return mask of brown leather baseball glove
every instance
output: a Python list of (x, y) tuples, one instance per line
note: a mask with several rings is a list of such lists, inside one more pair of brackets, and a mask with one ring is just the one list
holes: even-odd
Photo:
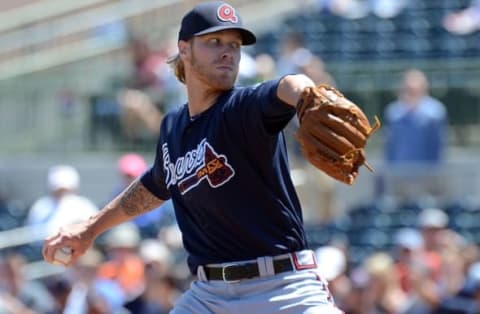
[(314, 87), (307, 87), (301, 94), (297, 107), (297, 114), (300, 124), (296, 136), (300, 144), (303, 155), (313, 165), (335, 179), (348, 184), (353, 184), (358, 174), (359, 167), (364, 165), (373, 173), (373, 168), (366, 162), (365, 146), (368, 139), (380, 126), (380, 120), (375, 115), (375, 121), (372, 127), (362, 110), (336, 89), (325, 84)]

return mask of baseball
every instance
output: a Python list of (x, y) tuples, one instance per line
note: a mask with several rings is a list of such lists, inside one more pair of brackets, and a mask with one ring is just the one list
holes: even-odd
[(64, 265), (68, 264), (71, 258), (72, 252), (71, 248), (67, 247), (63, 247), (61, 248), (56, 250), (54, 254), (54, 259), (53, 264), (60, 265)]

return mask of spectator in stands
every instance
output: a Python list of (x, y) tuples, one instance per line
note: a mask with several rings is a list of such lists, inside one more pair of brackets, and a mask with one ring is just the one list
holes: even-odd
[(83, 221), (87, 219), (98, 211), (97, 207), (92, 201), (85, 197), (77, 194), (80, 186), (80, 177), (78, 171), (73, 167), (69, 165), (58, 165), (52, 167), (48, 170), (47, 181), (47, 185), (49, 194), (36, 200), (30, 209), (26, 221), (26, 225), (35, 225), (39, 227), (35, 229), (41, 234), (50, 233), (67, 224)]
[[(176, 79), (172, 71), (166, 62), (168, 56), (172, 54), (169, 41), (165, 41), (159, 49), (154, 49), (148, 39), (142, 36), (132, 36), (129, 41), (128, 49), (131, 60), (131, 72), (127, 78), (118, 80), (112, 84), (112, 91), (106, 91), (101, 95), (95, 95), (91, 97), (92, 112), (92, 131), (101, 130), (103, 120), (110, 124), (113, 139), (127, 141), (131, 144), (153, 143), (158, 134), (163, 113), (173, 108), (174, 104), (182, 103), (185, 98), (185, 91), (183, 87)], [(92, 140), (96, 139), (95, 134), (91, 134)], [(114, 132), (122, 132), (120, 137)]]
[(97, 269), (101, 264), (103, 260), (103, 254), (97, 248), (92, 247), (81, 257), (77, 261), (67, 272), (47, 278), (44, 282), (56, 300), (58, 310), (54, 313), (71, 314), (92, 314), (96, 313), (113, 314), (118, 314), (127, 313), (122, 305), (125, 299), (125, 295), (119, 284), (112, 280), (97, 277)]
[(418, 220), (418, 224), (422, 233), (425, 249), (430, 252), (440, 252), (442, 248), (442, 236), (448, 229), (449, 218), (447, 214), (442, 210), (438, 208), (426, 208), (421, 211)]
[(424, 73), (416, 69), (411, 69), (404, 72), (400, 89), (398, 99), (387, 105), (384, 116), (385, 120), (385, 159), (391, 170), (389, 174), (391, 181), (389, 193), (400, 199), (409, 199), (425, 195), (439, 195), (443, 193), (445, 188), (445, 183), (441, 178), (441, 166), (445, 158), (447, 135), (447, 113), (444, 105), (438, 100), (429, 95), (429, 83)]
[(42, 313), (49, 314), (54, 313), (55, 307), (54, 301), (49, 292), (43, 285), (36, 281), (29, 280), (25, 278), (24, 273), (25, 259), (20, 254), (10, 254), (0, 261), (0, 313), (30, 314), (37, 313)]
[(454, 296), (460, 293), (466, 280), (470, 274), (468, 272), (472, 265), (478, 261), (478, 245), (469, 243), (462, 234), (455, 231), (447, 227), (439, 229), (438, 234), (435, 238), (436, 245), (441, 257), (441, 265), (439, 275), (440, 298), (443, 299), (450, 296)]
[(410, 268), (418, 257), (421, 256), (423, 249), (423, 239), (421, 234), (418, 230), (411, 228), (407, 228), (398, 230), (394, 237), (394, 241), (393, 256), (395, 260), (395, 266), (397, 275), (400, 281), (400, 286), (405, 293), (411, 292), (410, 272)]
[[(449, 218), (443, 210), (436, 208), (426, 208), (421, 211), (418, 217), (418, 226), (422, 236), (423, 248), (417, 251), (412, 257), (408, 266), (409, 295), (411, 300), (409, 313), (413, 314), (419, 312), (432, 311), (438, 307), (443, 296), (450, 295), (453, 286), (456, 285), (454, 289), (458, 289), (458, 278), (463, 275), (458, 273), (458, 260), (452, 259), (452, 255), (445, 245), (445, 236), (451, 234), (448, 225)], [(456, 265), (446, 265), (447, 261), (454, 263)], [(450, 242), (448, 247), (452, 247)], [(458, 241), (455, 246), (459, 245)]]
[(394, 246), (393, 255), (395, 262), (395, 273), (399, 281), (401, 289), (407, 296), (407, 301), (402, 313), (406, 314), (429, 313), (431, 309), (434, 305), (430, 304), (429, 300), (437, 300), (436, 295), (437, 285), (430, 275), (428, 265), (428, 260), (425, 256), (424, 243), (422, 235), (417, 229), (408, 228), (398, 230), (394, 237)]
[(310, 50), (306, 48), (303, 42), (303, 37), (298, 32), (287, 32), (283, 37), (280, 43), (279, 50), (279, 55), (277, 63), (277, 75), (282, 76), (294, 73), (303, 73), (307, 75), (312, 75), (311, 77), (317, 85), (323, 83), (334, 85), (334, 81), (332, 77), (325, 69), (323, 61), (317, 56), (313, 54)]
[(96, 273), (99, 266), (104, 260), (103, 254), (96, 248), (92, 247), (87, 251), (85, 255), (81, 257), (69, 271), (67, 277), (71, 284), (71, 290), (66, 299), (62, 313), (85, 313), (88, 309), (89, 305), (88, 296), (90, 292), (94, 289), (94, 285), (99, 279)]
[(108, 280), (98, 280), (94, 282), (92, 288), (88, 291), (87, 300), (88, 308), (86, 314), (132, 314), (127, 309), (123, 307), (124, 293), (120, 287), (114, 281)]
[(400, 313), (405, 306), (407, 301), (407, 296), (400, 287), (400, 283), (395, 274), (394, 267), (394, 262), (391, 256), (383, 252), (378, 252), (368, 257), (364, 262), (363, 266), (368, 276), (367, 291), (367, 300), (370, 300), (370, 307), (368, 313)]
[(140, 155), (136, 153), (125, 153), (118, 159), (117, 164), (117, 170), (120, 177), (119, 186), (115, 187), (114, 194), (117, 195), (125, 188), (133, 182), (137, 177), (141, 175), (146, 171), (148, 166), (144, 158)]
[(447, 31), (456, 34), (460, 35), (464, 35), (472, 33), (480, 29), (480, 0), (472, 0), (469, 6), (465, 9), (455, 12), (450, 13), (446, 15), (443, 21), (443, 25)]
[[(67, 301), (72, 290), (72, 281), (63, 273), (61, 274), (49, 276), (42, 281), (50, 293), (54, 300), (55, 306), (55, 311), (51, 314), (70, 313), (82, 313), (79, 311), (67, 311), (66, 308)], [(81, 296), (77, 296), (78, 303), (82, 303)], [(83, 310), (87, 309), (82, 307), (82, 311)]]
[(121, 110), (121, 122), (123, 126), (123, 130), (128, 139), (135, 140), (148, 139), (146, 140), (156, 139), (159, 131), (160, 122), (163, 116), (163, 112), (170, 110), (174, 104), (181, 103), (182, 97), (184, 97), (185, 91), (175, 78), (172, 71), (166, 62), (168, 55), (172, 55), (167, 42), (163, 48), (157, 50), (153, 49), (147, 39), (139, 36), (132, 38), (130, 42), (130, 52), (132, 60), (133, 71), (130, 80), (122, 90), (118, 93), (118, 99)]
[(173, 261), (171, 253), (167, 247), (160, 241), (152, 239), (142, 240), (139, 251), (140, 255), (145, 263), (145, 287), (141, 294), (136, 298), (124, 305), (131, 313), (146, 314), (159, 314), (168, 313), (173, 308), (173, 304), (180, 294), (177, 284), (177, 280), (173, 276)]
[(105, 236), (104, 241), (106, 253), (106, 259), (98, 268), (97, 274), (99, 278), (116, 282), (121, 288), (125, 296), (124, 302), (135, 298), (142, 292), (145, 282), (145, 263), (138, 254), (138, 246), (140, 245), (141, 239), (138, 228), (132, 222), (128, 222), (111, 229)]
[(371, 305), (372, 301), (369, 293), (370, 293), (368, 284), (369, 278), (367, 273), (365, 269), (361, 266), (354, 269), (350, 272), (349, 277), (351, 284), (351, 289), (349, 293), (344, 301), (342, 310), (344, 310), (345, 314), (360, 314), (371, 313)]
[(159, 83), (159, 72), (164, 69), (164, 66), (167, 56), (163, 51), (157, 51), (153, 49), (147, 38), (139, 36), (133, 36), (130, 40), (129, 47), (133, 69), (132, 75), (127, 83), (128, 88), (144, 90), (151, 88), (157, 88)]
[(411, 69), (404, 73), (401, 87), (398, 99), (387, 106), (385, 111), (386, 131), (386, 159), (390, 164), (413, 163), (436, 164), (443, 160), (445, 147), (446, 135), (447, 119), (445, 106), (439, 101), (428, 94), (429, 84), (427, 79), (424, 73), (415, 69)]
[[(133, 221), (139, 229), (142, 237), (155, 238), (162, 227), (169, 226), (176, 223), (172, 202), (168, 201), (158, 208), (141, 215), (135, 217)], [(119, 158), (117, 164), (117, 169), (120, 179), (119, 185), (114, 188), (114, 197), (122, 191), (138, 177), (146, 171), (148, 166), (145, 160), (141, 155), (134, 153), (126, 153)]]
[(158, 239), (143, 239), (140, 244), (138, 250), (140, 258), (141, 257), (148, 269), (152, 271), (161, 275), (165, 275), (171, 273), (174, 265), (174, 257), (170, 249), (166, 244)]
[(160, 122), (163, 116), (162, 112), (156, 106), (148, 94), (140, 90), (132, 89), (123, 89), (118, 95), (118, 101), (120, 105), (120, 122), (122, 127), (122, 131), (126, 137), (126, 139), (133, 142), (144, 141), (149, 141), (158, 134)]
[(441, 288), (441, 297), (448, 295), (454, 295), (458, 293), (461, 289), (465, 279), (466, 273), (467, 268), (466, 268), (464, 256), (461, 253), (464, 245), (456, 243), (455, 244), (446, 249), (441, 252), (441, 260), (442, 262), (440, 270), (440, 276), (439, 285)]
[(468, 274), (461, 289), (454, 296), (446, 296), (441, 302), (440, 306), (431, 314), (469, 314), (480, 313), (480, 263), (477, 262), (468, 269)]
[(177, 288), (175, 279), (168, 275), (160, 275), (160, 274), (149, 270), (147, 274), (145, 291), (138, 297), (125, 305), (125, 308), (129, 310), (131, 313), (140, 314), (168, 314), (173, 307), (174, 303), (181, 293)]

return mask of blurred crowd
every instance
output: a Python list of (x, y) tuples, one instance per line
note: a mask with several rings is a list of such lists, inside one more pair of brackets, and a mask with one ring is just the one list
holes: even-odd
[(399, 229), (394, 235), (394, 243), (390, 251), (378, 251), (370, 254), (358, 265), (350, 268), (348, 260), (349, 254), (348, 245), (337, 241), (317, 249), (317, 257), (326, 278), (333, 296), (341, 309), (350, 314), (371, 313), (399, 313), (424, 314), (475, 313), (480, 313), (480, 254), (479, 247), (448, 227), (449, 217), (441, 208), (425, 208), (419, 212), (417, 222), (410, 227)]
[[(357, 19), (365, 17), (371, 13), (378, 17), (388, 19), (396, 16), (414, 1), (412, 0), (311, 0), (320, 10), (327, 11), (333, 14), (349, 19)], [(476, 31), (480, 28), (480, 1), (476, 0), (471, 0), (469, 5), (465, 8), (449, 14), (444, 17), (443, 25), (446, 30), (454, 34), (464, 35), (472, 33)], [(450, 4), (454, 4), (453, 0)]]
[[(109, 314), (155, 314), (168, 313), (177, 299), (188, 286), (193, 278), (189, 273), (179, 231), (175, 220), (172, 205), (168, 202), (155, 210), (112, 229), (100, 237), (96, 244), (71, 267), (53, 266), (55, 270), (36, 277), (30, 277), (26, 271), (28, 264), (36, 264), (38, 260), (30, 261), (19, 252), (11, 249), (0, 254), (0, 313), (24, 314), (28, 313)], [(349, 242), (335, 237), (320, 247), (313, 247), (323, 276), (329, 283), (330, 292), (338, 305), (347, 314), (407, 313), (416, 314), (480, 313), (480, 247), (450, 227), (450, 216), (442, 208), (428, 207), (419, 210), (410, 226), (396, 230), (393, 236), (393, 245), (387, 250), (379, 250), (366, 255), (360, 263), (351, 263)], [(41, 197), (30, 208), (25, 223), (35, 225), (35, 231), (44, 234), (50, 230), (85, 218), (84, 213), (98, 210), (88, 198), (79, 194), (80, 176), (74, 167), (66, 165), (56, 165), (48, 171), (46, 183), (49, 194)], [(126, 152), (118, 160), (118, 185), (112, 187), (112, 196), (146, 170), (147, 164), (141, 155)]]
[[(180, 231), (177, 226), (171, 202), (167, 202), (158, 208), (129, 222), (112, 229), (103, 235), (92, 248), (71, 267), (41, 265), (41, 254), (42, 238), (64, 226), (84, 220), (98, 211), (98, 207), (87, 197), (79, 193), (81, 181), (80, 174), (76, 168), (70, 165), (55, 165), (48, 170), (45, 185), (47, 194), (38, 198), (28, 210), (25, 216), (24, 223), (39, 241), (29, 245), (37, 252), (27, 257), (21, 250), (9, 249), (0, 253), (0, 313), (22, 314), (27, 313), (103, 313), (107, 314), (128, 313), (168, 313), (176, 299), (190, 279), (186, 263), (186, 254), (182, 247)], [(118, 183), (112, 186), (112, 194), (105, 197), (113, 197), (147, 169), (148, 165), (141, 155), (134, 153), (127, 153), (120, 156), (117, 163)], [(33, 276), (27, 272), (28, 264), (40, 263), (36, 267), (40, 275)]]
[[(167, 314), (175, 301), (192, 279), (186, 266), (186, 256), (171, 203), (167, 202), (157, 209), (109, 231), (74, 266), (31, 279), (24, 273), (30, 260), (15, 250), (0, 252), (0, 313), (21, 314), (25, 313), (106, 314), (128, 313), (137, 314)], [(412, 313), (417, 314), (480, 313), (480, 262), (479, 247), (449, 227), (449, 216), (440, 208), (425, 208), (418, 213), (418, 220), (409, 227), (398, 231), (392, 250), (375, 252), (356, 265), (350, 264), (348, 243), (336, 241), (314, 249), (336, 304), (348, 314)], [(93, 135), (109, 132), (121, 142), (144, 143), (153, 149), (164, 112), (184, 102), (185, 92), (165, 62), (172, 53), (171, 43), (154, 50), (146, 38), (133, 37), (129, 44), (132, 66), (131, 76), (113, 84), (110, 91), (91, 97)], [(430, 95), (428, 77), (418, 69), (406, 69), (398, 86), (398, 98), (385, 106), (383, 131), (385, 135), (384, 160), (393, 167), (411, 165), (427, 170), (406, 173), (398, 179), (398, 194), (424, 176), (430, 177), (445, 160), (448, 119), (444, 104)], [(49, 169), (46, 181), (47, 194), (33, 203), (25, 217), (24, 224), (33, 227), (40, 237), (67, 224), (88, 218), (99, 209), (87, 196), (79, 195), (80, 175), (72, 165), (57, 165)], [(254, 56), (243, 51), (238, 84), (249, 84), (292, 73), (306, 73), (317, 83), (337, 84), (321, 59), (306, 48), (299, 33), (286, 33), (278, 48), (278, 58), (265, 53)], [(306, 220), (322, 223), (336, 217), (335, 182), (318, 171), (307, 171), (293, 178), (300, 187), (302, 180), (315, 187), (314, 203), (304, 203)], [(145, 171), (148, 166), (144, 158), (136, 153), (120, 155), (117, 166), (119, 179), (105, 199), (115, 195)], [(293, 119), (286, 130), (293, 170), (307, 167), (294, 140), (297, 120)], [(462, 33), (457, 23), (467, 15), (475, 14), (479, 1), (474, 1), (468, 10), (446, 18), (444, 27)], [(407, 1), (373, 1), (380, 16), (399, 10)], [(359, 8), (363, 1), (318, 1), (320, 5), (339, 12), (351, 6)], [(426, 185), (426, 193), (434, 193), (439, 183), (434, 177)], [(469, 19), (471, 26), (478, 18)], [(35, 246), (40, 251), (41, 242)]]

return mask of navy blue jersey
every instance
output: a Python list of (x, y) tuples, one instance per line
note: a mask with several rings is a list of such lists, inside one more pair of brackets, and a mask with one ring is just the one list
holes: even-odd
[(169, 113), (163, 118), (154, 166), (141, 177), (143, 184), (160, 199), (172, 199), (185, 248), (189, 254), (188, 264), (194, 274), (198, 265), (253, 259), (260, 256), (272, 256), (305, 249), (307, 245), (304, 232), (300, 204), (290, 177), (285, 141), (282, 130), (295, 113), (295, 109), (278, 98), (276, 94), (279, 80), (265, 82), (252, 87), (236, 87), (222, 94), (212, 106), (193, 119), (189, 117), (187, 104)]

